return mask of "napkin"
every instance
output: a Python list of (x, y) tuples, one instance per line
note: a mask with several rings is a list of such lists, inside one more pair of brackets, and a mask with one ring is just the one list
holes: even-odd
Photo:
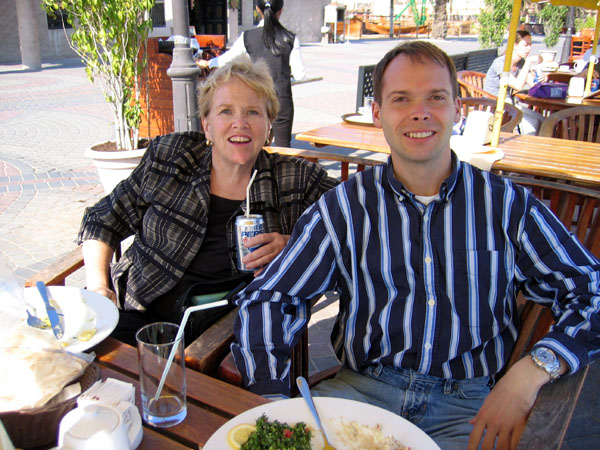
[(460, 160), (467, 162), (474, 166), (486, 171), (490, 171), (492, 166), (495, 161), (502, 159), (504, 155), (502, 151), (498, 149), (494, 149), (488, 146), (475, 143), (466, 136), (454, 135), (450, 139), (450, 147), (457, 155)]
[(75, 379), (82, 375), (89, 361), (76, 355), (66, 352), (53, 336), (41, 330), (22, 325), (18, 325), (13, 328), (12, 332), (0, 346), (0, 395), (0, 412), (24, 410), (44, 406)]

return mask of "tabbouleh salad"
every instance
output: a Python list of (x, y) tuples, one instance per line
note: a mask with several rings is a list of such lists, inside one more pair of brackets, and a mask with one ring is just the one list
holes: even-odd
[(310, 440), (312, 433), (305, 423), (300, 422), (293, 426), (275, 421), (270, 422), (265, 414), (264, 414), (256, 420), (256, 431), (250, 435), (247, 442), (241, 446), (241, 450), (311, 450)]

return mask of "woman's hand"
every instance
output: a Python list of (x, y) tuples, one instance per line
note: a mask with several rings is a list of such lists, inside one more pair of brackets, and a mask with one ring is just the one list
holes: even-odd
[(93, 287), (87, 286), (86, 288), (91, 291), (95, 292), (108, 298), (116, 304), (117, 304), (117, 299), (116, 294), (114, 291), (107, 287), (103, 287), (101, 286), (97, 287)]
[(248, 269), (254, 269), (261, 268), (254, 272), (257, 276), (283, 249), (287, 243), (290, 237), (289, 235), (283, 235), (274, 231), (273, 233), (264, 233), (245, 240), (243, 245), (247, 248), (260, 247), (244, 257), (242, 261)]
[(201, 68), (202, 69), (208, 69), (209, 67), (209, 61), (207, 60), (203, 60), (201, 59), (196, 61), (197, 66)]

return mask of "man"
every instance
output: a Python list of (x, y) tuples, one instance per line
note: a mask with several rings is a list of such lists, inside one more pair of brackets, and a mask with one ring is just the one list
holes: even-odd
[[(241, 296), (233, 355), (249, 389), (258, 393), (285, 392), (288, 387), (289, 352), (306, 327), (310, 313), (308, 300), (332, 288), (340, 292), (340, 309), (332, 334), (332, 344), (344, 366), (335, 378), (315, 387), (320, 395), (345, 397), (373, 403), (406, 417), (430, 435), (443, 449), (462, 448), (506, 448), (516, 443), (540, 387), (557, 376), (573, 372), (589, 362), (599, 346), (599, 262), (576, 241), (545, 206), (523, 189), (501, 178), (459, 161), (448, 145), (453, 125), (461, 116), (454, 65), (445, 53), (429, 43), (415, 41), (398, 45), (379, 62), (374, 73), (375, 102), (372, 109), (374, 124), (382, 129), (392, 152), (387, 164), (362, 172), (321, 197), (297, 222), (287, 247)], [(502, 369), (516, 340), (517, 314), (515, 298), (519, 289), (528, 297), (552, 307), (559, 323), (536, 346), (543, 354), (521, 359), (491, 388), (494, 376)]]

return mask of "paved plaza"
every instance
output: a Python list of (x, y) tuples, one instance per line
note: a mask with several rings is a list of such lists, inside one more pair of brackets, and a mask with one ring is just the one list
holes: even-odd
[[(14, 267), (17, 277), (22, 281), (74, 248), (78, 229), (84, 208), (104, 196), (95, 168), (84, 155), (85, 149), (93, 144), (110, 140), (113, 135), (110, 110), (99, 87), (86, 79), (83, 67), (77, 59), (46, 61), (41, 71), (33, 72), (22, 71), (20, 64), (0, 65), (0, 255)], [(310, 76), (322, 76), (323, 80), (294, 86), (293, 90), (295, 109), (294, 133), (340, 121), (340, 115), (355, 111), (358, 66), (375, 63), (400, 40), (367, 39), (344, 44), (306, 45), (302, 47), (303, 58)], [(591, 371), (564, 448), (569, 449), (589, 449), (597, 447), (596, 441), (600, 438), (600, 399), (598, 395), (598, 364), (594, 364)], [(316, 306), (309, 333), (312, 370), (320, 369), (332, 364), (332, 355), (328, 343), (328, 337), (337, 307), (334, 299), (326, 299)], [(475, 36), (434, 42), (451, 54), (460, 53), (479, 48)], [(68, 279), (68, 285), (84, 287), (83, 270)], [(294, 146), (308, 148), (308, 143), (293, 141)], [(541, 48), (541, 38), (534, 36), (535, 48)]]

